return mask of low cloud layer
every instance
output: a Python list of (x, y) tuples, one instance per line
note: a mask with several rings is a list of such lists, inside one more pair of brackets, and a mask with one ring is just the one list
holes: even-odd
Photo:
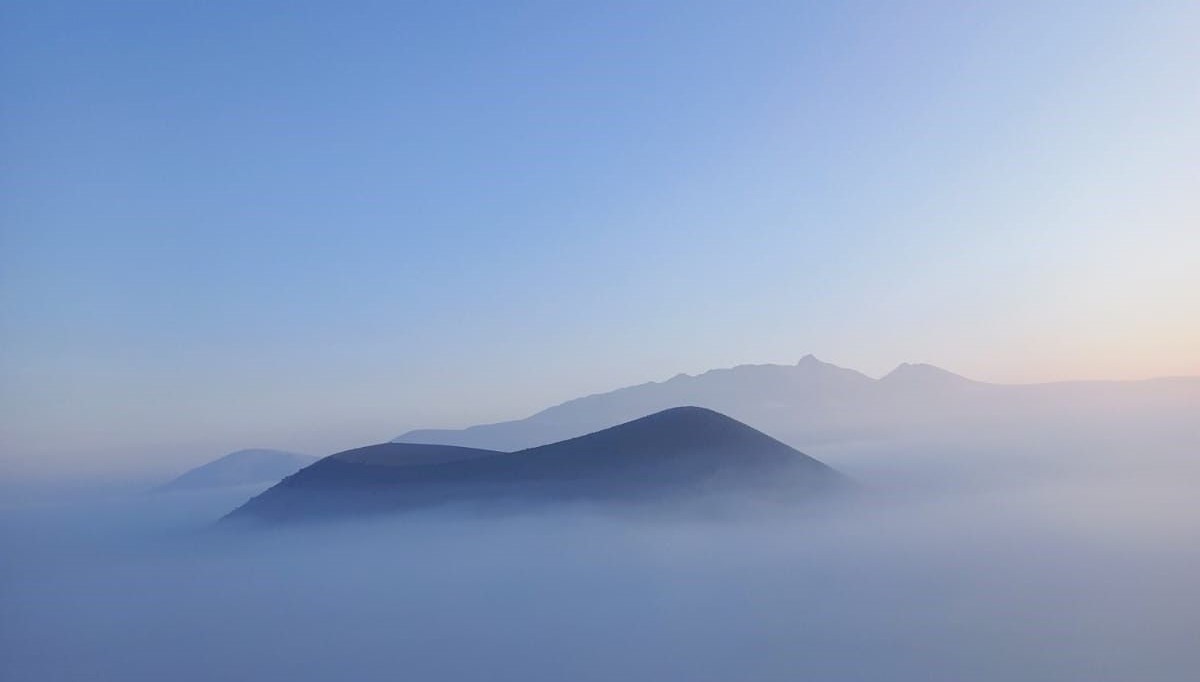
[(949, 452), (918, 455), (896, 444), (891, 459), (850, 452), (832, 453), (856, 472), (869, 492), (857, 500), (804, 513), (735, 520), (669, 521), (619, 517), (584, 510), (487, 520), (439, 514), (273, 532), (211, 532), (207, 524), (250, 491), (128, 498), (4, 512), (5, 552), (0, 615), (5, 680), (460, 680), (711, 680), (1079, 681), (1192, 680), (1200, 663), (1194, 644), (1199, 628), (1200, 508), (1190, 488), (1199, 468), (1186, 457), (1162, 447), (1127, 457), (1101, 452), (1084, 465), (1075, 454), (1030, 458), (1038, 463), (984, 485), (980, 472), (1003, 470), (999, 445), (991, 458), (975, 451), (976, 468), (965, 467)]

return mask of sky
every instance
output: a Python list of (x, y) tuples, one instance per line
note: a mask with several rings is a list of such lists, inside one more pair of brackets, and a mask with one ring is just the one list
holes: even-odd
[(904, 361), (929, 362), (980, 380), (1012, 382), (1200, 375), (1200, 4), (1191, 1), (1071, 2), (655, 2), (651, 3), (47, 2), (0, 3), (0, 402), (2, 475), (52, 475), (198, 463), (240, 447), (287, 447), (316, 452), (384, 440), (415, 427), (454, 426), (519, 417), (578, 395), (740, 363), (793, 363), (806, 353), (877, 376)]

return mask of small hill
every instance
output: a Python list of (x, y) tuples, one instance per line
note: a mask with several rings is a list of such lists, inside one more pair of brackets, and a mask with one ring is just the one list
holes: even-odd
[(626, 504), (682, 504), (731, 494), (758, 501), (803, 501), (818, 492), (842, 487), (847, 481), (831, 468), (746, 425), (712, 410), (680, 406), (586, 435), (546, 445), (508, 453), (453, 446), (388, 443), (332, 455), (286, 479), (233, 512), (229, 518), (283, 521), (426, 508), (448, 504), (519, 506), (575, 502)]
[(234, 452), (187, 472), (159, 487), (158, 491), (175, 491), (220, 488), (278, 481), (315, 462), (318, 458), (303, 454), (271, 449), (248, 449)]

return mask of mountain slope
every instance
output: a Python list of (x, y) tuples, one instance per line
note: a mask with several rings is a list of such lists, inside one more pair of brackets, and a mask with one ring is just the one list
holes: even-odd
[[(385, 444), (368, 448), (369, 457), (356, 450), (333, 455), (290, 477), (233, 512), (229, 517), (285, 520), (422, 508), (450, 503), (524, 505), (572, 501), (671, 504), (727, 494), (747, 495), (755, 499), (802, 500), (816, 492), (843, 487), (846, 479), (829, 467), (746, 425), (710, 410), (692, 406), (670, 409), (580, 437), (510, 453), (421, 444)], [(419, 454), (420, 460), (405, 459)]]
[(819, 441), (822, 432), (835, 434), (853, 421), (847, 412), (870, 394), (876, 381), (860, 373), (830, 364), (808, 355), (794, 365), (743, 365), (733, 368), (712, 370), (696, 376), (682, 374), (663, 382), (652, 382), (576, 399), (547, 409), (525, 419), (470, 427), (465, 429), (424, 429), (407, 432), (393, 442), (453, 444), (474, 447), (514, 450), (550, 443), (679, 405), (694, 405), (715, 410), (744, 422), (756, 424), (775, 434), (789, 434), (799, 429), (812, 431)]
[(287, 451), (264, 449), (249, 449), (234, 452), (185, 473), (158, 488), (159, 491), (172, 491), (216, 488), (278, 481), (317, 461), (316, 457)]
[(903, 364), (879, 380), (807, 356), (795, 365), (748, 365), (709, 371), (696, 376), (680, 375), (663, 382), (643, 384), (569, 401), (523, 419), (456, 430), (416, 430), (397, 437), (396, 442), (425, 442), (510, 450), (545, 444), (679, 404), (704, 406), (765, 430), (791, 446), (807, 451), (851, 444), (891, 440), (977, 442), (984, 432), (998, 434), (1037, 424), (1045, 438), (1070, 439), (1102, 429), (1111, 432), (1154, 434), (1158, 430), (1188, 429), (1200, 407), (1200, 378), (1155, 379), (1136, 381), (1083, 381), (1014, 385), (978, 382), (928, 364)]

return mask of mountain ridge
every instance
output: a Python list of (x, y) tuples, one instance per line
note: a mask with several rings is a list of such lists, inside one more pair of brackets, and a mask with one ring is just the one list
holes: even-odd
[[(973, 424), (1037, 417), (1036, 407), (1051, 411), (1086, 410), (1087, 393), (1112, 402), (1116, 393), (1137, 394), (1162, 384), (1153, 380), (1122, 382), (1100, 381), (1069, 381), (1034, 384), (999, 384), (974, 380), (926, 363), (902, 363), (879, 379), (805, 355), (796, 364), (750, 364), (714, 369), (698, 374), (678, 374), (663, 381), (653, 381), (574, 398), (546, 408), (524, 418), (475, 425), (459, 429), (412, 429), (391, 442), (424, 442), (503, 450), (516, 450), (549, 443), (676, 405), (687, 404), (710, 408), (744, 422), (755, 424), (801, 450), (833, 443), (886, 437), (899, 432), (945, 428), (968, 428)], [(1188, 387), (1200, 386), (1200, 378), (1181, 378), (1180, 382)]]
[[(822, 361), (809, 353), (793, 365), (771, 364), (744, 364), (726, 368), (714, 368), (698, 374), (678, 374), (664, 381), (652, 381), (579, 397), (546, 408), (524, 418), (470, 426), (460, 429), (414, 429), (394, 438), (391, 442), (425, 442), (509, 450), (526, 448), (563, 439), (574, 433), (591, 431), (606, 424), (617, 423), (676, 405), (691, 404), (710, 408), (746, 422), (761, 423), (780, 431), (774, 420), (747, 410), (739, 403), (741, 395), (751, 393), (767, 401), (783, 402), (796, 386), (815, 386), (837, 391), (864, 392), (879, 381), (857, 371)], [(733, 399), (713, 400), (706, 392), (723, 394)], [(748, 390), (743, 386), (743, 382), (754, 382), (756, 387)]]
[(317, 461), (318, 457), (289, 451), (263, 448), (254, 448), (235, 451), (187, 471), (168, 482), (157, 487), (154, 491), (163, 492), (217, 488), (277, 481)]
[[(683, 405), (558, 442), (511, 452), (488, 451), (431, 444), (389, 443), (337, 453), (299, 471), (232, 512), (227, 519), (254, 518), (277, 521), (406, 510), (457, 503), (529, 505), (573, 501), (663, 504), (674, 500), (695, 501), (719, 493), (794, 500), (846, 485), (849, 480), (828, 466), (743, 423), (706, 408)], [(414, 463), (387, 459), (421, 452), (424, 461)], [(359, 456), (364, 450), (374, 453), (370, 458)]]

